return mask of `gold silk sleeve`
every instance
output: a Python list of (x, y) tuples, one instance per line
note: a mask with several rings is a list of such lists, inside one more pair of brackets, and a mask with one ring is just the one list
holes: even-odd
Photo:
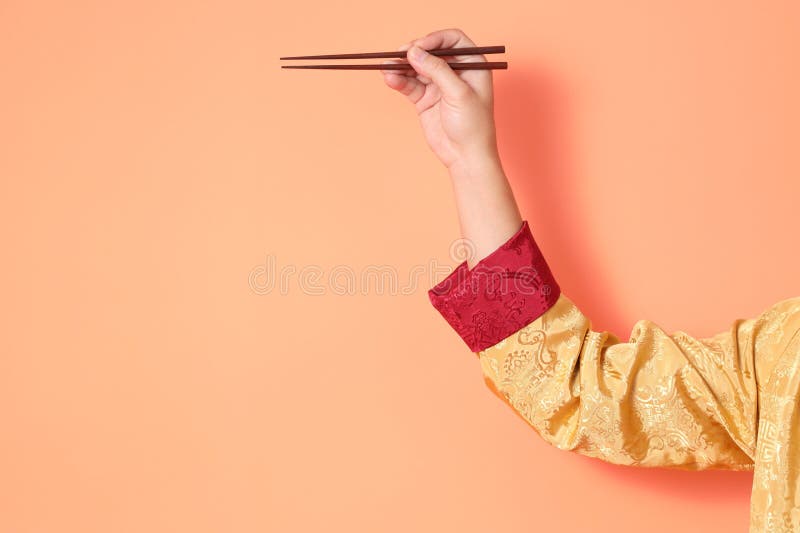
[(718, 469), (753, 471), (750, 520), (750, 533), (800, 533), (800, 306), (800, 296), (781, 300), (749, 318), (733, 318), (724, 331), (701, 339), (683, 331), (667, 332), (651, 320), (637, 320), (626, 343), (606, 331), (593, 330), (591, 321), (561, 289), (525, 220), (515, 234), (470, 269), (464, 260), (452, 273), (429, 290), (429, 300), (478, 358), (487, 385), (546, 441), (556, 447), (619, 465), (674, 468), (689, 470)]
[(690, 470), (717, 469), (755, 471), (751, 499), (751, 532), (800, 532), (800, 309), (800, 296), (779, 301), (754, 317), (734, 319), (726, 331), (700, 339), (682, 331), (666, 332), (654, 322), (642, 319), (635, 323), (628, 342), (622, 342), (610, 332), (593, 330), (590, 319), (562, 292), (553, 305), (527, 325), (477, 353), (486, 384), (503, 401), (520, 415), (543, 439), (555, 447), (621, 465), (675, 468)]

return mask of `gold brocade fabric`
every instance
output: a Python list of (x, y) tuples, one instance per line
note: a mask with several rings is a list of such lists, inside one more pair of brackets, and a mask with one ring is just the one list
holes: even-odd
[(770, 306), (755, 317), (734, 320), (727, 331), (705, 338), (695, 338), (682, 331), (667, 333), (652, 321), (640, 320), (634, 325), (628, 342), (622, 342), (610, 332), (592, 330), (590, 321), (563, 292), (554, 305), (531, 323), (491, 347), (477, 353), (487, 386), (526, 420), (544, 440), (557, 447), (616, 464), (698, 470), (711, 468), (754, 471), (750, 515), (750, 533), (800, 533), (800, 332), (800, 297), (785, 299)]

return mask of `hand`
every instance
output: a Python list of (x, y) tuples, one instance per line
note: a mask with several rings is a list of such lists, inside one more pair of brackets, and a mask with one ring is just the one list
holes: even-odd
[[(381, 70), (386, 85), (403, 94), (415, 105), (427, 142), (438, 158), (448, 169), (476, 158), (497, 158), (497, 149), (493, 110), (492, 70), (453, 70), (446, 62), (486, 62), (485, 55), (437, 56), (429, 54), (425, 50), (443, 48), (477, 46), (460, 29), (446, 29), (434, 32), (400, 46), (397, 50), (405, 50), (411, 68), (402, 70)], [(387, 60), (382, 63), (404, 63), (400, 60)], [(421, 57), (416, 57), (414, 53), (419, 48), (422, 52)]]

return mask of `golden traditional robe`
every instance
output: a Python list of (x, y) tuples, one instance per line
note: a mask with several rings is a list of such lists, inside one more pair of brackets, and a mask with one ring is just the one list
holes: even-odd
[(733, 319), (727, 330), (706, 338), (696, 338), (683, 331), (668, 332), (645, 318), (636, 322), (626, 343), (606, 331), (593, 331), (590, 319), (561, 291), (531, 235), (526, 221), (517, 233), (470, 271), (465, 262), (428, 292), (431, 302), (477, 355), (487, 386), (503, 401), (522, 416), (543, 439), (554, 446), (615, 464), (700, 470), (711, 468), (754, 471), (750, 508), (750, 533), (800, 532), (800, 304), (800, 297), (787, 298), (766, 308), (755, 317)]

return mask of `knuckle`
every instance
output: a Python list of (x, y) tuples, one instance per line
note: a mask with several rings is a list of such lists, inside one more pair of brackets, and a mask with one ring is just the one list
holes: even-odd
[(463, 30), (457, 27), (450, 27), (448, 28), (443, 30), (439, 33), (450, 34), (454, 34), (460, 37), (465, 39), (466, 35)]
[(466, 32), (459, 28), (452, 28), (448, 31), (450, 31), (457, 35), (459, 43), (465, 44), (471, 46), (476, 46), (472, 39), (470, 39)]

